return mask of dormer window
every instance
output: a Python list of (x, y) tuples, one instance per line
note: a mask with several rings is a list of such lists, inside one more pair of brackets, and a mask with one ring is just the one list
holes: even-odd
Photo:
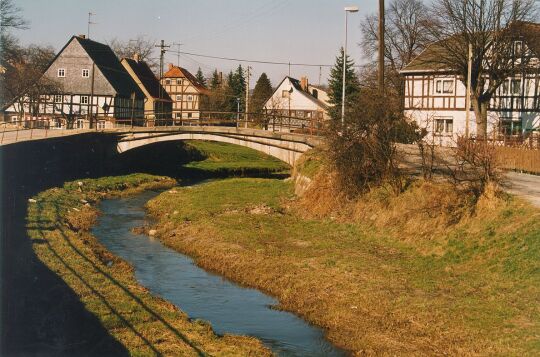
[(57, 71), (57, 77), (59, 77), (64, 78), (65, 76), (66, 71), (65, 70), (64, 68), (59, 68)]
[(434, 93), (437, 94), (441, 95), (446, 94), (453, 94), (454, 92), (454, 80), (452, 79), (436, 79), (435, 82)]

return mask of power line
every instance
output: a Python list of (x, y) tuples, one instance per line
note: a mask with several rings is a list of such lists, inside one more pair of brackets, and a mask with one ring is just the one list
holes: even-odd
[[(217, 56), (210, 55), (200, 54), (189, 52), (168, 50), (167, 51), (172, 53), (176, 53), (198, 57), (208, 58), (215, 59), (233, 61), (237, 62), (256, 63), (263, 64), (280, 65), (295, 66), (318, 67), (334, 67), (334, 65), (326, 64), (297, 63), (287, 62), (272, 61), (262, 60), (253, 60), (237, 58)], [(356, 67), (362, 67), (364, 66), (358, 65), (353, 66)]]

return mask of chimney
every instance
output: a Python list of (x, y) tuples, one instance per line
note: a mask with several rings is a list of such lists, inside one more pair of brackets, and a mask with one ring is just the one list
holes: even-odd
[(76, 36), (82, 39), (85, 39), (86, 37), (86, 35), (82, 34), (78, 34), (80, 35)]
[(172, 70), (174, 66), (172, 63), (169, 63), (168, 66), (168, 70)]
[(223, 84), (223, 74), (220, 70), (219, 75), (219, 83), (221, 87)]
[(139, 62), (140, 60), (140, 55), (138, 53), (134, 53), (133, 58), (134, 61)]
[(303, 91), (307, 92), (308, 90), (308, 80), (306, 76), (302, 76), (300, 81), (300, 85)]

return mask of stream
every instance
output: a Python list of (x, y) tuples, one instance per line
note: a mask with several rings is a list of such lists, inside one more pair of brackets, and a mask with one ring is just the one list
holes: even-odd
[(206, 271), (196, 266), (192, 259), (165, 246), (159, 240), (143, 235), (138, 235), (131, 232), (132, 228), (142, 226), (149, 222), (144, 207), (145, 203), (160, 193), (149, 191), (132, 197), (101, 201), (100, 208), (102, 214), (92, 232), (109, 251), (133, 265), (137, 281), (155, 294), (174, 304), (194, 319), (201, 319), (210, 322), (216, 334), (232, 334), (253, 336), (259, 339), (278, 356), (346, 356), (345, 352), (337, 348), (327, 341), (322, 330), (309, 324), (292, 313), (280, 311), (270, 308), (278, 304), (277, 300), (255, 289), (242, 287), (218, 275)]

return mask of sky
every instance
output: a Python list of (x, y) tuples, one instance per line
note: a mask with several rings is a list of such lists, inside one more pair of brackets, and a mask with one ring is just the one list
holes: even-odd
[[(344, 42), (345, 20), (344, 6), (359, 6), (360, 12), (348, 14), (348, 53), (357, 64), (365, 63), (366, 59), (359, 45), (361, 35), (359, 27), (361, 19), (377, 10), (377, 0), (250, 0), (153, 0), (13, 0), (21, 8), (23, 17), (30, 22), (29, 29), (13, 32), (25, 44), (51, 45), (58, 51), (74, 34), (87, 34), (88, 13), (93, 12), (90, 36), (93, 40), (106, 43), (114, 38), (129, 40), (141, 35), (157, 43), (162, 39), (176, 51), (176, 43), (181, 43), (180, 51), (223, 57), (282, 62), (320, 64), (333, 64), (340, 47)], [(204, 74), (209, 74), (216, 68), (225, 74), (239, 65), (245, 63), (181, 55), (180, 65), (195, 73), (200, 66)], [(275, 87), (288, 73), (288, 66), (251, 63), (252, 71), (251, 88), (262, 72), (266, 72)], [(312, 84), (319, 84), (319, 73), (323, 84), (327, 83), (330, 68), (291, 66), (291, 76), (297, 78), (306, 75)], [(167, 52), (164, 63), (177, 63), (177, 54)], [(154, 57), (159, 56), (157, 49)]]

